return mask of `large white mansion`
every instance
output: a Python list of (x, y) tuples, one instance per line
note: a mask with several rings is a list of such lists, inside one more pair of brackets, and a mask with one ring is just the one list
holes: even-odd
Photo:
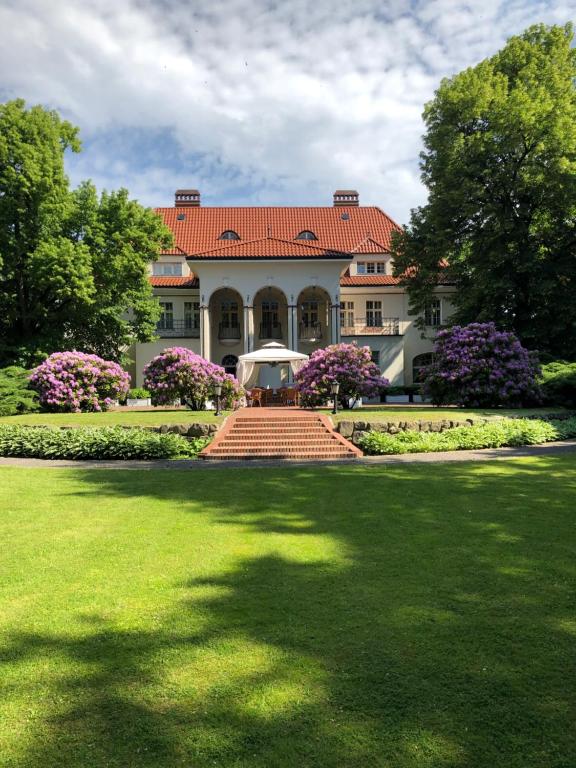
[[(408, 315), (408, 296), (393, 275), (389, 251), (391, 233), (400, 227), (379, 207), (359, 205), (358, 192), (343, 190), (335, 192), (332, 207), (202, 207), (198, 190), (177, 190), (174, 207), (156, 209), (174, 234), (175, 246), (154, 262), (150, 279), (162, 308), (157, 341), (137, 344), (133, 350), (136, 384), (142, 386), (144, 365), (167, 346), (185, 346), (234, 373), (238, 357), (271, 341), (281, 342), (289, 348), (308, 354), (320, 347), (343, 340), (369, 346), (375, 362), (394, 385), (412, 383), (431, 350), (435, 328), (446, 320), (449, 309), (450, 285), (439, 285), (426, 313), (427, 336), (413, 326), (414, 318)], [(260, 370), (260, 384), (276, 385), (283, 372), (266, 366)]]

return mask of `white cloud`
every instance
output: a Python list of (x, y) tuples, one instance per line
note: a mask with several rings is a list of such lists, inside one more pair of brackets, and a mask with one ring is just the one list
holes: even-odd
[[(106, 0), (51, 0), (0, 0), (0, 87), (5, 94), (56, 107), (80, 127), (89, 149), (71, 165), (73, 180), (89, 176), (106, 187), (127, 186), (136, 197), (149, 204), (170, 204), (175, 186), (199, 186), (208, 201), (330, 204), (331, 192), (338, 187), (358, 187), (363, 202), (381, 205), (400, 221), (407, 221), (409, 208), (424, 202), (417, 164), (422, 129), (421, 111), (440, 79), (474, 63), (495, 51), (507, 37), (535, 22), (565, 22), (573, 10), (569, 2), (502, 0), (420, 0), (416, 2), (361, 0), (335, 3), (330, 0), (223, 0), (211, 2), (146, 2)], [(178, 162), (129, 151), (129, 129), (156, 131), (170, 131), (180, 150)], [(121, 131), (122, 141), (108, 141)]]

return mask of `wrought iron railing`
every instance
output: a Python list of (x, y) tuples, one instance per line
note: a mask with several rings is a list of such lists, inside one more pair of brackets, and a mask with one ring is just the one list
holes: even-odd
[(341, 326), (341, 336), (381, 335), (393, 336), (397, 335), (401, 335), (399, 318), (394, 318), (380, 317), (376, 315), (365, 318), (356, 318), (352, 324), (345, 324)]
[(178, 337), (198, 338), (200, 334), (200, 329), (198, 324), (194, 323), (193, 319), (176, 319), (164, 318), (157, 323), (157, 333), (161, 338)]
[(318, 322), (308, 323), (303, 322), (299, 324), (299, 340), (313, 342), (322, 339), (323, 334), (322, 331), (322, 324), (319, 320)]
[(259, 339), (282, 339), (282, 328), (281, 323), (277, 322), (261, 322), (259, 330)]
[(225, 340), (239, 340), (241, 337), (241, 332), (239, 324), (235, 324), (223, 323), (219, 323), (218, 338), (220, 341)]

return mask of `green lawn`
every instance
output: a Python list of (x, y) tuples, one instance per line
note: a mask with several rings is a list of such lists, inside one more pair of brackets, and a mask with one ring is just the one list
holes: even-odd
[(108, 426), (115, 425), (138, 426), (159, 426), (163, 424), (186, 423), (219, 423), (225, 418), (226, 412), (216, 418), (214, 411), (193, 411), (185, 409), (142, 411), (130, 410), (72, 414), (60, 413), (32, 413), (0, 418), (0, 423), (14, 423), (30, 425), (79, 426)]
[(464, 420), (470, 418), (491, 418), (514, 417), (562, 412), (567, 409), (557, 407), (512, 409), (471, 409), (452, 407), (434, 407), (381, 405), (383, 406), (365, 406), (358, 409), (340, 411), (335, 416), (328, 409), (321, 412), (328, 414), (335, 420), (374, 421), (406, 421), (429, 420)]
[(570, 456), (472, 464), (175, 471), (0, 469), (0, 765), (21, 768), (565, 768), (576, 764), (576, 603), (576, 460)]

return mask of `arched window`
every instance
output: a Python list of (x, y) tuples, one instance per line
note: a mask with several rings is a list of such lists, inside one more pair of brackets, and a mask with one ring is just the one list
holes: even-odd
[(422, 382), (425, 374), (425, 370), (433, 361), (434, 357), (433, 353), (424, 353), (414, 357), (413, 362), (413, 382), (417, 384)]
[(222, 365), (224, 368), (226, 373), (236, 376), (236, 372), (238, 361), (238, 357), (235, 355), (225, 355), (222, 360)]
[(226, 240), (240, 240), (239, 236), (235, 231), (231, 230), (227, 230), (223, 232), (222, 233), (219, 239)]
[(302, 231), (297, 235), (295, 239), (310, 240), (316, 240), (318, 239), (315, 234), (311, 231), (307, 230), (303, 230), (305, 231)]

